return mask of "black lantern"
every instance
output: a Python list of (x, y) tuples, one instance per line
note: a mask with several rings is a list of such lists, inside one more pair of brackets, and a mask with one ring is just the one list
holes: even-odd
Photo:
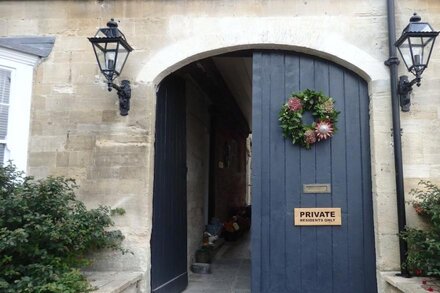
[(415, 13), (410, 19), (410, 23), (404, 29), (400, 38), (396, 41), (395, 45), (398, 49), (407, 68), (415, 77), (412, 81), (409, 81), (408, 76), (401, 76), (399, 80), (399, 85), (398, 92), (400, 96), (400, 103), (402, 111), (406, 112), (409, 111), (410, 105), (410, 94), (412, 90), (412, 86), (415, 84), (420, 87), (422, 73), (427, 68), (435, 40), (439, 32), (434, 31), (430, 24), (425, 22), (421, 22), (421, 17)]
[(130, 82), (127, 80), (122, 80), (119, 86), (112, 82), (121, 74), (129, 54), (133, 49), (128, 43), (123, 33), (118, 28), (118, 24), (112, 18), (107, 24), (107, 28), (100, 28), (97, 32), (94, 37), (88, 38), (92, 44), (100, 70), (107, 80), (108, 86), (108, 90), (111, 91), (113, 87), (117, 90), (119, 98), (120, 108), (120, 114), (125, 117), (128, 113), (130, 106), (131, 91)]

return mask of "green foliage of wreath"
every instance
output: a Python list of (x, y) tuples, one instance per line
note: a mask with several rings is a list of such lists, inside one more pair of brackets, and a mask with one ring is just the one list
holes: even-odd
[[(294, 93), (281, 108), (279, 115), (280, 126), (284, 137), (291, 140), (293, 144), (310, 149), (313, 144), (319, 141), (329, 139), (337, 130), (336, 123), (340, 112), (336, 111), (334, 107), (334, 100), (330, 97), (326, 96), (320, 92), (309, 89), (303, 91)], [(308, 111), (312, 114), (314, 121), (312, 124), (303, 124), (303, 114)]]

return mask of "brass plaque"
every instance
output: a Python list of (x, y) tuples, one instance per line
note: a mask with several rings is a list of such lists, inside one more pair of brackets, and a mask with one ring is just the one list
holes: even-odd
[(304, 184), (303, 187), (303, 192), (306, 193), (331, 193), (331, 184)]
[(341, 208), (294, 208), (294, 225), (297, 226), (341, 226)]

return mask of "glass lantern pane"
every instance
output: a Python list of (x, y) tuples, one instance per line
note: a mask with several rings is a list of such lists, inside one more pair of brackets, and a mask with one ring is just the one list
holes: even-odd
[(116, 70), (119, 75), (122, 72), (124, 65), (129, 53), (122, 45), (119, 48), (118, 53), (118, 57), (117, 59)]
[(106, 49), (105, 58), (105, 69), (108, 70), (114, 70), (115, 66), (117, 47), (118, 43), (116, 42), (109, 42), (108, 44), (107, 42), (105, 49)]
[(409, 32), (431, 32), (433, 31), (431, 27), (428, 23), (420, 22), (418, 23), (411, 23)]
[(105, 61), (104, 55), (105, 55), (103, 51), (98, 48), (94, 43), (94, 48), (96, 55), (98, 63), (99, 66), (101, 71), (104, 69)]
[(108, 36), (105, 34), (105, 30), (99, 29), (95, 36), (96, 37), (101, 38), (105, 38)]
[(109, 70), (108, 69), (107, 67), (108, 63), (106, 57), (107, 53), (106, 53), (103, 51), (97, 50), (96, 53), (97, 58), (99, 65), (100, 70), (102, 73), (106, 78), (107, 79), (112, 79), (113, 75), (113, 72)]
[(420, 65), (423, 64), (423, 46), (420, 44), (412, 44), (412, 61), (414, 66)]
[(408, 39), (406, 39), (398, 48), (402, 58), (405, 64), (408, 69), (409, 70), (413, 63), (412, 60), (411, 52), (410, 48), (410, 44)]
[(417, 74), (423, 72), (424, 67), (423, 44), (423, 39), (420, 37), (409, 37), (409, 43), (411, 47), (412, 63), (412, 67), (408, 68), (412, 73), (416, 75)]
[(118, 31), (120, 31), (116, 28), (110, 28), (106, 27), (108, 28), (103, 28), (99, 29), (95, 36), (95, 37), (100, 38), (110, 38), (119, 36)]
[(426, 37), (420, 36), (422, 37), (411, 37), (410, 42), (412, 46), (413, 60), (413, 67), (411, 71), (415, 74), (421, 74), (427, 66), (434, 41), (434, 37)]
[(427, 65), (428, 64), (431, 52), (432, 51), (435, 38), (431, 37), (427, 37), (423, 38), (424, 49), (422, 50), (424, 51), (423, 56), (424, 54), (424, 58), (423, 60), (425, 65)]
[(117, 41), (113, 41), (111, 42), (107, 42), (106, 45), (105, 49), (108, 51), (116, 51), (118, 46), (118, 42)]
[(105, 67), (104, 65), (105, 70), (115, 70), (115, 69), (116, 51), (109, 51), (105, 53)]

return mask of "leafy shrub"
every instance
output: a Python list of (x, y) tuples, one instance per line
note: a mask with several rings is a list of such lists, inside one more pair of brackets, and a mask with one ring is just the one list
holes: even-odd
[(407, 241), (408, 245), (407, 265), (408, 269), (418, 275), (435, 276), (440, 278), (440, 188), (428, 181), (422, 181), (418, 183), (421, 187), (411, 190), (410, 194), (416, 199), (411, 202), (417, 213), (423, 217), (430, 224), (428, 228), (423, 230), (414, 228), (407, 227), (405, 231), (400, 236)]
[[(74, 180), (61, 177), (50, 177), (46, 179), (37, 181), (30, 177), (25, 177), (12, 166), (0, 167), (0, 292), (36, 292), (41, 293), (52, 292), (69, 293), (90, 291), (90, 286), (78, 269), (90, 264), (84, 256), (89, 251), (108, 248), (122, 250), (121, 243), (124, 238), (120, 231), (107, 231), (104, 229), (113, 225), (111, 218), (112, 210), (107, 207), (100, 207), (96, 209), (87, 210), (84, 204), (75, 198), (74, 189), (77, 187)], [(120, 209), (115, 212), (121, 213)]]

